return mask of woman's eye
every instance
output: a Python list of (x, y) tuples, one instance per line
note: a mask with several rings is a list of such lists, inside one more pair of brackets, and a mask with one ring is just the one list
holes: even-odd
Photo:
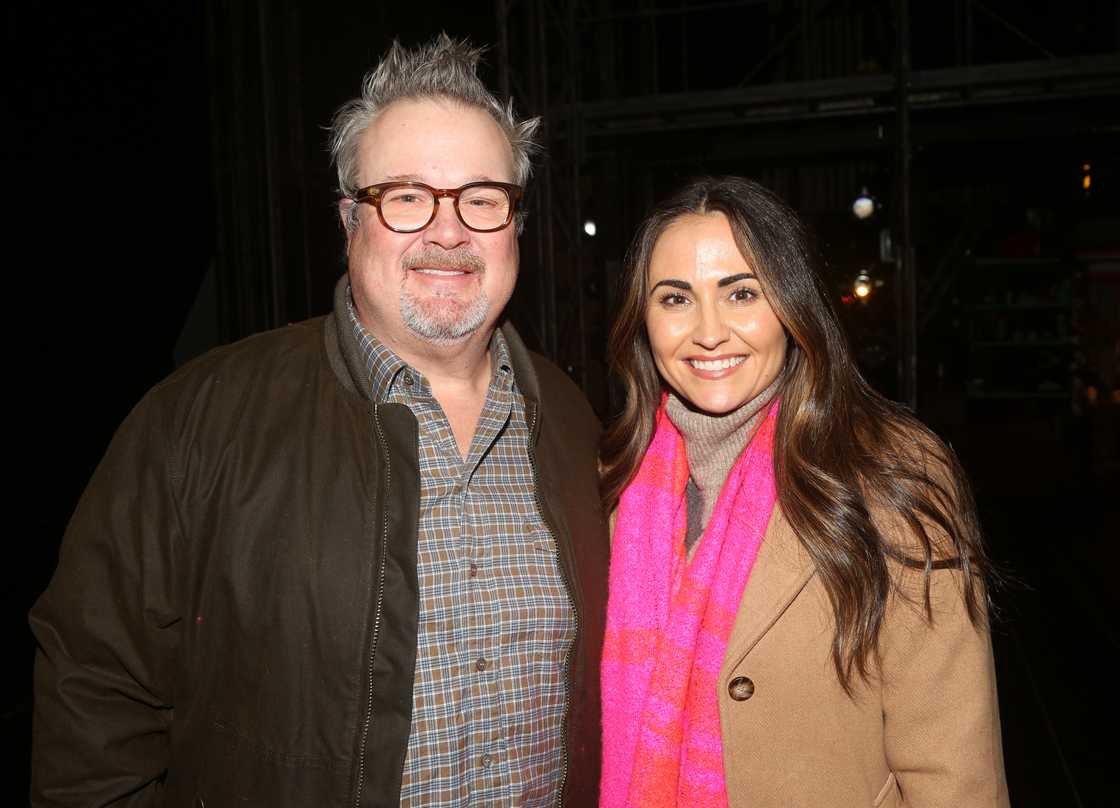
[(688, 303), (688, 298), (681, 294), (673, 292), (675, 293), (668, 293), (661, 297), (660, 302), (663, 306), (671, 307), (683, 305)]
[(737, 287), (731, 294), (730, 299), (734, 302), (749, 302), (758, 297), (758, 293), (747, 287)]

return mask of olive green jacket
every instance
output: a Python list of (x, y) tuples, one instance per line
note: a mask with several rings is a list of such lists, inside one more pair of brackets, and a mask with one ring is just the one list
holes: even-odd
[[(70, 521), (54, 577), (29, 617), (37, 641), (31, 802), (37, 806), (267, 806), (277, 808), (397, 806), (410, 725), (418, 611), (416, 544), (419, 492), (416, 421), (407, 407), (370, 402), (366, 374), (343, 310), (268, 333), (211, 352), (175, 373), (145, 396), (117, 433)], [(531, 353), (508, 325), (504, 330), (532, 434), (530, 452), (543, 517), (556, 539), (561, 570), (577, 615), (577, 635), (570, 655), (565, 757), (566, 805), (595, 805), (599, 770), (599, 656), (604, 621), (608, 542), (599, 502), (596, 460), (599, 423), (575, 385), (554, 366)]]

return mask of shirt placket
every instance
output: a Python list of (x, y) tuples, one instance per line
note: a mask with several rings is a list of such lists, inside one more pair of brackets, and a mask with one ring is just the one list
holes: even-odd
[(503, 717), (503, 660), (500, 653), (502, 617), (498, 602), (493, 573), (502, 558), (495, 555), (499, 545), (490, 539), (494, 520), (476, 494), (475, 475), (486, 473), (481, 467), (481, 458), (493, 445), (511, 413), (510, 390), (504, 371), (499, 371), (492, 380), (467, 461), (463, 467), (461, 487), (463, 498), (465, 596), (459, 602), (464, 603), (464, 624), (469, 626), (471, 693), (475, 708), (471, 715), (470, 786), (472, 801), (490, 804), (512, 804), (510, 760)]
[[(392, 386), (391, 398), (411, 408), (419, 423), (421, 482), (422, 492), (418, 554), (423, 560), (417, 565), (423, 612), (438, 612), (441, 603), (459, 604), (457, 570), (465, 551), (463, 464), (448, 421), (432, 395), (425, 377), (410, 369), (403, 370)], [(470, 675), (469, 649), (456, 639), (466, 636), (461, 627), (462, 617), (456, 604), (449, 612), (450, 632), (437, 625), (435, 630), (444, 640), (419, 650), (418, 667), (424, 666), (425, 672), (418, 672), (416, 684), (446, 681), (433, 696), (440, 702), (423, 715), (415, 715), (413, 731), (422, 730), (425, 735), (436, 739), (409, 751), (418, 757), (405, 763), (414, 767), (408, 778), (439, 785), (416, 785), (411, 802), (428, 805), (470, 804), (469, 796), (464, 801), (462, 773), (471, 744), (467, 726), (455, 720), (455, 714), (469, 715), (469, 692), (463, 680)]]

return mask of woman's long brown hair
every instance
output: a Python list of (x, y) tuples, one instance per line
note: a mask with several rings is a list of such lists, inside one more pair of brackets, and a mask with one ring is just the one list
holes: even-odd
[[(953, 452), (906, 409), (875, 392), (859, 373), (812, 257), (805, 232), (796, 214), (758, 183), (734, 176), (697, 179), (657, 208), (641, 226), (628, 254), (622, 284), (620, 309), (609, 339), (610, 362), (626, 388), (626, 408), (605, 433), (602, 449), (602, 496), (607, 509), (614, 508), (639, 466), (652, 437), (663, 386), (652, 357), (645, 325), (649, 262), (657, 240), (668, 226), (685, 215), (721, 212), (727, 217), (741, 254), (755, 270), (764, 294), (789, 336), (774, 447), (775, 475), (779, 506), (814, 563), (831, 600), (836, 627), (831, 653), (841, 684), (850, 691), (854, 675), (868, 678), (893, 585), (888, 559), (923, 572), (922, 598), (927, 619), (932, 620), (929, 579), (934, 569), (950, 567), (964, 571), (963, 594), (969, 618), (977, 625), (986, 619), (986, 583), (993, 570), (984, 548), (969, 485)], [(889, 524), (890, 542), (882, 531)]]

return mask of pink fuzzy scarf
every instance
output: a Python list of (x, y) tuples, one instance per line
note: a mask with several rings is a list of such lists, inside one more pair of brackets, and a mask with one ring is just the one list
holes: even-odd
[(731, 470), (691, 562), (683, 551), (687, 520), (685, 489), (689, 475), (684, 441), (661, 407), (658, 413), (655, 434), (637, 474), (620, 499), (612, 545), (607, 623), (601, 670), (603, 723), (603, 768), (600, 808), (670, 808), (676, 806), (703, 808), (727, 805), (717, 693), (719, 674), (731, 628), (775, 502), (772, 447), (778, 405), (775, 401), (756, 433)]

